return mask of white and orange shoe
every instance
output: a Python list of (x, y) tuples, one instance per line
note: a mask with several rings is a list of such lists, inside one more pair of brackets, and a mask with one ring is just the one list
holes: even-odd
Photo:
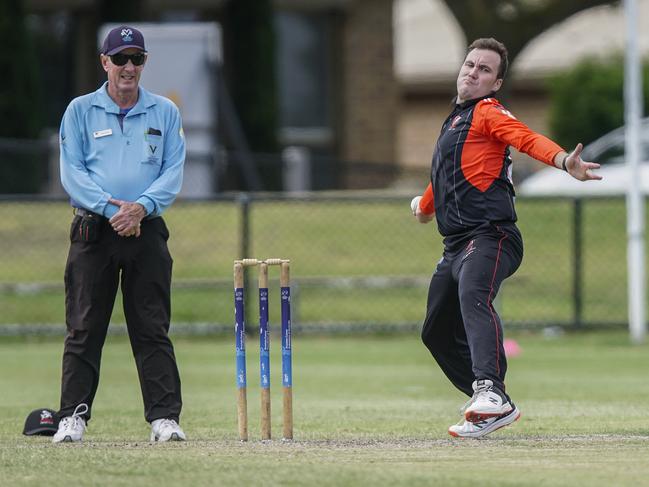
[(448, 431), (451, 436), (463, 438), (479, 438), (508, 425), (516, 421), (520, 418), (521, 414), (516, 406), (512, 410), (505, 414), (489, 418), (475, 422), (470, 422), (466, 420), (462, 420), (458, 424), (450, 426)]
[(486, 419), (502, 416), (510, 412), (514, 409), (505, 395), (495, 386), (491, 380), (486, 379), (482, 379), (473, 382), (472, 386), (474, 391), (474, 395), (468, 403), (463, 412), (466, 421), (473, 423), (479, 422)]

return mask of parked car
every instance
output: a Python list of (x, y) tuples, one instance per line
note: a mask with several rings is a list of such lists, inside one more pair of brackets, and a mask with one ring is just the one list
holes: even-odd
[[(528, 196), (576, 196), (599, 195), (625, 195), (629, 184), (629, 167), (625, 160), (625, 127), (621, 126), (587, 145), (582, 152), (582, 159), (603, 164), (598, 173), (603, 176), (603, 181), (594, 181), (582, 182), (569, 177), (561, 171), (550, 167), (542, 169), (525, 179), (517, 188), (517, 194)], [(640, 137), (641, 143), (640, 158), (641, 162), (640, 167), (641, 188), (644, 194), (649, 194), (649, 116), (641, 121)]]

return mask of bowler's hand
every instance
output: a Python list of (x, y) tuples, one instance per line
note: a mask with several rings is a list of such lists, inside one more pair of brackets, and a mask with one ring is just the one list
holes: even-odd
[(142, 205), (138, 203), (126, 201), (110, 198), (108, 202), (119, 207), (118, 211), (109, 221), (112, 227), (120, 236), (127, 237), (132, 236), (139, 237), (141, 232), (140, 227), (141, 220), (146, 216), (146, 211)]
[(430, 214), (430, 215), (423, 213), (420, 208), (417, 207), (417, 208), (414, 215), (420, 223), (424, 224), (428, 223), (434, 219), (434, 214)]
[(412, 199), (410, 205), (412, 213), (417, 219), (421, 223), (428, 223), (433, 219), (433, 215), (427, 215), (422, 212), (419, 206), (422, 196), (417, 196)]
[(579, 142), (576, 147), (567, 157), (565, 161), (565, 165), (568, 173), (576, 179), (581, 181), (594, 180), (601, 180), (602, 176), (598, 175), (592, 171), (600, 168), (600, 164), (592, 162), (583, 161), (580, 155), (584, 146)]

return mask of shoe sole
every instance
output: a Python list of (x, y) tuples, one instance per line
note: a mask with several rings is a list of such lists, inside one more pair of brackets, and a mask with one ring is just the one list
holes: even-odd
[(181, 437), (176, 433), (172, 433), (171, 437), (167, 440), (160, 440), (158, 436), (153, 436), (150, 438), (150, 442), (158, 442), (179, 441), (186, 441), (186, 439)]
[[(511, 424), (512, 424), (520, 419), (521, 415), (520, 411), (517, 411), (517, 413), (511, 421), (507, 421), (497, 425), (491, 429), (486, 428), (485, 430), (479, 432), (479, 434), (467, 435), (461, 435), (449, 429), (448, 432), (451, 436), (458, 438), (479, 438), (486, 435), (491, 433)], [(509, 417), (505, 418), (509, 420)]]
[(77, 440), (73, 440), (71, 436), (67, 435), (62, 439), (58, 441), (53, 441), (53, 443), (69, 443), (80, 442), (81, 440), (82, 439)]
[(473, 423), (479, 422), (488, 419), (495, 417), (504, 415), (509, 413), (513, 411), (513, 407), (511, 405), (507, 405), (510, 407), (507, 409), (487, 412), (483, 411), (465, 411), (464, 417), (466, 421)]

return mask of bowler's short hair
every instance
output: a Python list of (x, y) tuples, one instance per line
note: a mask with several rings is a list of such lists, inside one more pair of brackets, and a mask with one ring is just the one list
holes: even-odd
[(479, 38), (472, 42), (467, 49), (467, 54), (475, 49), (491, 50), (499, 54), (501, 60), (497, 76), (497, 79), (504, 79), (506, 75), (508, 67), (508, 52), (506, 46), (502, 43), (493, 38)]

